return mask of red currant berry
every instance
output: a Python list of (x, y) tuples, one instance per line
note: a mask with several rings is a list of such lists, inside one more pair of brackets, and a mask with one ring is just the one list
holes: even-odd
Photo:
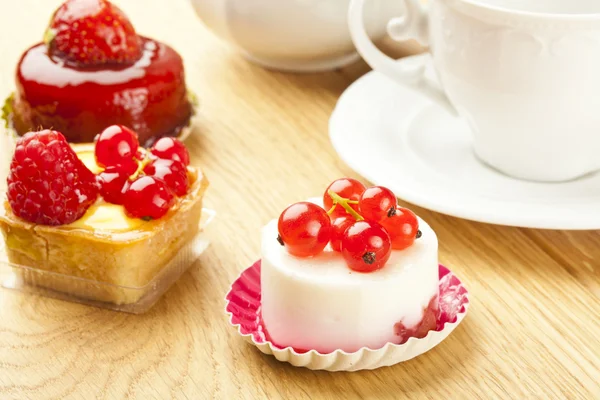
[(353, 217), (349, 215), (345, 215), (337, 218), (332, 222), (332, 231), (330, 243), (331, 246), (334, 251), (341, 252), (342, 250), (342, 240), (347, 229), (357, 221)]
[(380, 223), (387, 231), (390, 236), (392, 243), (392, 248), (396, 250), (402, 250), (411, 246), (417, 237), (418, 233), (418, 218), (411, 210), (397, 206), (392, 213), (391, 211)]
[(124, 198), (124, 193), (127, 188), (130, 174), (125, 172), (118, 167), (109, 166), (97, 176), (97, 181), (100, 186), (100, 193), (106, 202), (122, 205)]
[(151, 149), (151, 153), (159, 158), (164, 159), (169, 159), (181, 162), (186, 166), (190, 165), (189, 164), (189, 155), (188, 151), (185, 146), (182, 142), (174, 138), (170, 137), (163, 137), (156, 142)]
[(345, 234), (342, 240), (342, 254), (350, 269), (359, 272), (372, 272), (381, 269), (388, 260), (391, 254), (391, 242), (390, 237), (384, 228), (376, 222), (368, 221), (358, 221), (346, 230)]
[(162, 179), (173, 191), (178, 196), (185, 196), (188, 190), (189, 184), (188, 176), (186, 167), (179, 161), (160, 159), (156, 159), (145, 167), (144, 172), (147, 175)]
[(360, 198), (359, 203), (359, 208), (361, 216), (367, 220), (378, 222), (386, 216), (390, 210), (395, 210), (397, 203), (397, 199), (392, 191), (384, 187), (379, 186), (375, 186), (366, 189)]
[(307, 257), (314, 256), (321, 253), (331, 239), (331, 222), (329, 217), (324, 209), (310, 202), (301, 202), (293, 204), (283, 211), (279, 218), (278, 222), (279, 242), (286, 247), (287, 251), (291, 254), (298, 257)]
[[(331, 183), (324, 193), (323, 198), (324, 208), (329, 211), (333, 205), (333, 200), (328, 192), (332, 191), (341, 197), (355, 202), (359, 201), (360, 197), (365, 190), (365, 186), (360, 182), (351, 178), (341, 178)], [(347, 213), (341, 205), (337, 205), (331, 215), (332, 219), (339, 216), (347, 215)], [(358, 204), (350, 204), (351, 208), (358, 212)]]
[(131, 166), (134, 158), (137, 153), (139, 145), (137, 134), (127, 127), (120, 125), (112, 125), (107, 128), (97, 136), (95, 148), (95, 156), (97, 164), (102, 168), (110, 166), (123, 165), (129, 167)]
[(133, 175), (137, 170), (139, 165), (138, 160), (137, 162), (135, 159), (131, 159), (127, 161), (120, 164), (112, 165), (108, 167), (113, 167), (118, 170), (121, 171), (129, 176)]
[(175, 197), (171, 190), (165, 182), (157, 178), (150, 176), (141, 176), (129, 185), (125, 193), (124, 200), (124, 206), (128, 216), (133, 218), (152, 219), (158, 219), (165, 215), (175, 203)]

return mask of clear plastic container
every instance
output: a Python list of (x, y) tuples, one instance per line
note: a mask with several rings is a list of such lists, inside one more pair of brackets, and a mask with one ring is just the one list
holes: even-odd
[(178, 280), (199, 257), (210, 244), (205, 236), (205, 229), (214, 218), (216, 214), (213, 210), (203, 209), (199, 233), (185, 244), (160, 270), (156, 276), (143, 286), (139, 287), (122, 286), (100, 281), (85, 279), (78, 277), (35, 268), (31, 266), (9, 263), (4, 241), (0, 235), (0, 286), (28, 293), (114, 310), (137, 314), (143, 313), (150, 309), (174, 282)]
[[(91, 231), (74, 227), (55, 229), (51, 227), (36, 226), (35, 234), (31, 234), (32, 227), (15, 220), (3, 228), (10, 231), (11, 246), (7, 249), (4, 237), (0, 233), (0, 287), (131, 313), (139, 314), (149, 310), (167, 290), (198, 258), (208, 246), (204, 231), (215, 216), (215, 212), (202, 207), (202, 198), (207, 183), (198, 179), (187, 195), (179, 201), (177, 213), (145, 224), (143, 228), (116, 232), (103, 229)], [(10, 131), (3, 129), (0, 133), (0, 214), (4, 214), (6, 180), (15, 143), (15, 137)], [(89, 152), (93, 145), (77, 145), (77, 152)], [(200, 219), (199, 228), (191, 224)], [(10, 251), (18, 247), (20, 252)]]

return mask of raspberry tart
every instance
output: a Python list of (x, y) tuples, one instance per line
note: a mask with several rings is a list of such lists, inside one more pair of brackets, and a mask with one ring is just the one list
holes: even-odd
[(16, 75), (16, 91), (7, 101), (4, 110), (8, 123), (20, 136), (33, 129), (50, 128), (62, 132), (69, 142), (92, 142), (96, 134), (106, 126), (114, 124), (124, 125), (137, 132), (142, 145), (151, 146), (158, 137), (179, 136), (190, 123), (193, 112), (193, 100), (186, 88), (183, 62), (179, 54), (166, 44), (138, 35), (126, 15), (108, 0), (68, 0), (54, 12), (42, 43), (36, 44), (24, 52), (17, 66)]
[[(7, 182), (6, 201), (0, 209), (0, 228), (5, 240), (5, 251), (9, 262), (31, 270), (48, 272), (36, 275), (25, 274), (28, 283), (89, 300), (119, 304), (133, 304), (156, 287), (149, 283), (164, 271), (173, 259), (197, 237), (202, 215), (202, 201), (208, 182), (200, 170), (189, 165), (189, 156), (184, 146), (174, 138), (161, 138), (150, 151), (141, 148), (136, 133), (126, 127), (115, 125), (107, 128), (99, 134), (96, 144), (69, 144), (60, 132), (48, 130), (28, 133), (18, 139)], [(78, 286), (77, 281), (68, 277), (99, 284)], [(177, 277), (186, 269), (178, 266)], [(146, 288), (142, 290), (128, 290), (128, 288)]]
[(436, 328), (439, 311), (438, 301), (439, 285), (438, 242), (434, 231), (411, 211), (398, 205), (395, 195), (385, 187), (366, 187), (354, 179), (345, 178), (334, 181), (325, 192), (322, 201), (297, 203), (290, 206), (276, 219), (267, 224), (262, 231), (262, 256), (260, 274), (261, 310), (264, 334), (277, 347), (290, 347), (299, 353), (313, 350), (325, 354), (336, 351), (355, 352), (362, 348), (379, 349), (389, 343), (403, 344), (410, 338), (423, 338)]

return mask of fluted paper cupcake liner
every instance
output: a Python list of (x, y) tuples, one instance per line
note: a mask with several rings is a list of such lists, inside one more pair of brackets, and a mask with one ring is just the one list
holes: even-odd
[(234, 282), (226, 297), (226, 312), (229, 316), (229, 322), (243, 338), (257, 347), (261, 352), (274, 356), (277, 360), (289, 363), (297, 367), (305, 367), (313, 370), (344, 371), (370, 370), (403, 362), (423, 354), (439, 344), (459, 325), (466, 315), (469, 305), (468, 291), (451, 271), (442, 265), (439, 265), (440, 286), (439, 299), (439, 312), (436, 329), (431, 331), (423, 339), (411, 338), (405, 343), (401, 345), (390, 343), (379, 349), (364, 348), (352, 353), (339, 350), (326, 354), (322, 354), (314, 350), (299, 352), (290, 347), (283, 348), (269, 341), (264, 332), (260, 313), (261, 301), (261, 287), (260, 276), (261, 264), (260, 260), (243, 272)]

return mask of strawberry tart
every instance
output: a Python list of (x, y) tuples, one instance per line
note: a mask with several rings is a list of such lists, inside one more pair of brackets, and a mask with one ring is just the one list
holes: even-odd
[(388, 343), (403, 344), (411, 337), (422, 338), (436, 328), (439, 285), (438, 244), (435, 232), (411, 211), (398, 205), (395, 195), (388, 188), (377, 186), (368, 188), (354, 179), (345, 178), (334, 181), (326, 190), (322, 201), (297, 203), (290, 206), (276, 219), (267, 224), (262, 231), (261, 310), (265, 333), (268, 339), (279, 347), (291, 347), (298, 351), (315, 350), (324, 354), (339, 350), (354, 352), (362, 348), (379, 349)]
[[(149, 151), (139, 147), (137, 133), (123, 126), (113, 125), (101, 131), (95, 144), (69, 144), (60, 132), (49, 130), (28, 133), (19, 138), (10, 167), (6, 200), (0, 209), (0, 230), (5, 240), (5, 250), (9, 262), (24, 267), (24, 279), (32, 280), (31, 284), (91, 300), (121, 304), (135, 303), (145, 291), (128, 291), (122, 288), (142, 288), (160, 273), (164, 267), (199, 231), (203, 195), (208, 183), (200, 170), (189, 165), (189, 155), (184, 145), (175, 138), (161, 137)], [(73, 286), (82, 280), (104, 283), (109, 285)], [(31, 270), (48, 272), (32, 279)]]
[(138, 35), (126, 15), (108, 0), (68, 0), (55, 11), (42, 42), (26, 50), (18, 63), (16, 73), (16, 91), (8, 100), (4, 110), (9, 123), (20, 136), (33, 129), (49, 128), (61, 131), (69, 142), (92, 142), (96, 134), (109, 125), (116, 124), (128, 126), (138, 133), (141, 144), (150, 146), (158, 137), (177, 136), (189, 125), (193, 110), (193, 102), (186, 88), (183, 62), (179, 54), (169, 46), (158, 41)]

